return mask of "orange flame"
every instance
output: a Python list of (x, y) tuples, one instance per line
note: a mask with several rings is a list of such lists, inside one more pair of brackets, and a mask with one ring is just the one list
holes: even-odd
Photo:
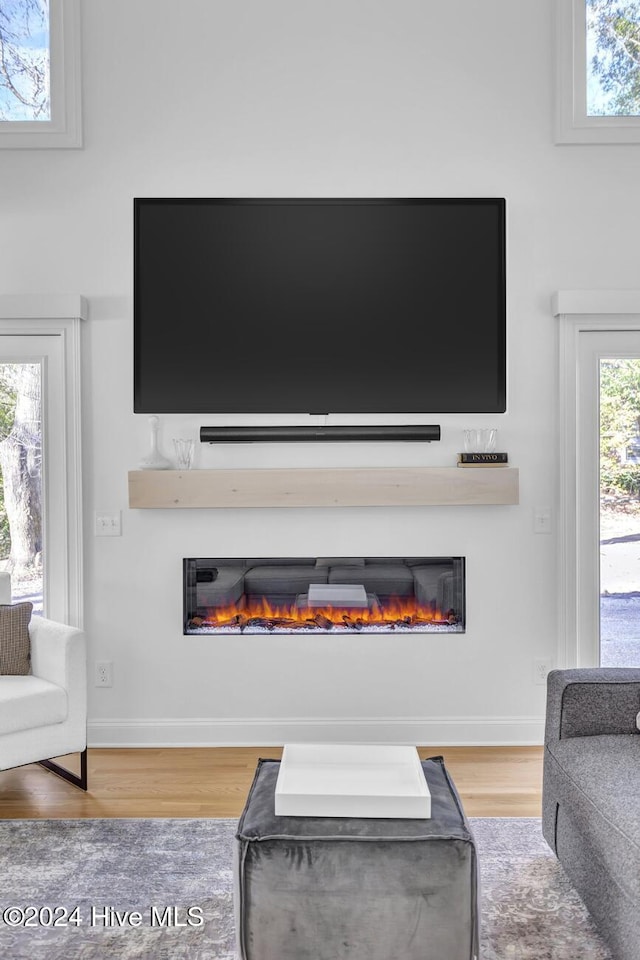
[(274, 605), (266, 597), (259, 599), (226, 606), (207, 609), (206, 616), (193, 618), (190, 622), (193, 626), (208, 628), (237, 626), (241, 629), (250, 620), (264, 620), (264, 626), (273, 629), (300, 626), (323, 628), (316, 621), (321, 618), (328, 622), (323, 625), (327, 629), (352, 623), (362, 626), (369, 624), (383, 625), (454, 625), (459, 621), (452, 610), (444, 612), (417, 603), (414, 598), (393, 598), (383, 605), (374, 601), (369, 608), (340, 607), (328, 605), (324, 607), (298, 607), (294, 605)]

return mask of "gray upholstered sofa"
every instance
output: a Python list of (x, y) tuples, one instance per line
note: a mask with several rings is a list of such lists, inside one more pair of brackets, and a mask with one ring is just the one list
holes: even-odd
[(617, 960), (640, 960), (640, 734), (635, 723), (640, 709), (640, 669), (624, 668), (553, 670), (548, 676), (543, 795), (543, 833), (589, 910)]

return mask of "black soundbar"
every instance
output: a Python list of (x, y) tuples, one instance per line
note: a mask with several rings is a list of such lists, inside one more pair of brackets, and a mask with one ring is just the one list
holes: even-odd
[(318, 426), (275, 426), (253, 427), (203, 426), (200, 430), (200, 442), (207, 443), (289, 442), (294, 441), (397, 441), (428, 442), (441, 440), (440, 425), (363, 426)]

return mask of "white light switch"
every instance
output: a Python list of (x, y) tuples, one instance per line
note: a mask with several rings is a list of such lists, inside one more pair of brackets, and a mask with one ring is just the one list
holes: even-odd
[(534, 533), (541, 534), (550, 534), (552, 531), (552, 510), (548, 507), (535, 507), (533, 513), (533, 527)]
[(121, 536), (121, 516), (120, 511), (113, 513), (96, 513), (95, 518), (95, 536)]

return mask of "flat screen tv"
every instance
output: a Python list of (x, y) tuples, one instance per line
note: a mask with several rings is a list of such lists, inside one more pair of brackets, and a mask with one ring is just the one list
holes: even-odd
[(143, 413), (238, 414), (364, 414), (501, 413), (506, 407), (505, 199), (164, 199), (134, 200), (134, 412)]

